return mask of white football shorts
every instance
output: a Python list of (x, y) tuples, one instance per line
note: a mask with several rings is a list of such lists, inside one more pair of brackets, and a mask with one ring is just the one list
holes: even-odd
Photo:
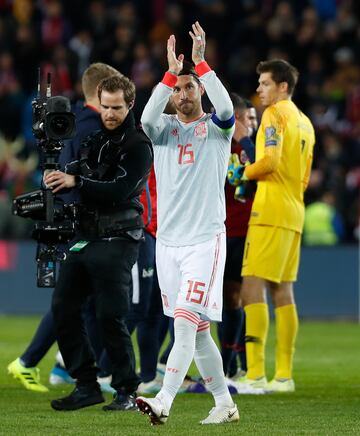
[(217, 235), (212, 239), (199, 244), (179, 247), (168, 246), (156, 241), (156, 261), (159, 284), (161, 292), (164, 314), (170, 317), (174, 317), (174, 310), (179, 307), (187, 309), (200, 314), (201, 319), (216, 321), (221, 321), (222, 317), (223, 291), (223, 278), (226, 255), (226, 236), (224, 232)]

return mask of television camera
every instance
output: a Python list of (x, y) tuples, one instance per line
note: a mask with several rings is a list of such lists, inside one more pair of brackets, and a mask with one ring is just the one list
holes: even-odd
[[(35, 223), (32, 232), (32, 238), (38, 242), (36, 258), (37, 264), (37, 287), (54, 287), (56, 282), (56, 263), (64, 259), (64, 252), (58, 248), (59, 244), (69, 242), (75, 235), (77, 216), (77, 204), (65, 204), (60, 198), (56, 197), (48, 187), (43, 186), (38, 190), (17, 196), (13, 201), (13, 214), (21, 217), (34, 219)], [(59, 169), (59, 156), (64, 145), (63, 140), (73, 138), (76, 131), (75, 116), (71, 111), (71, 106), (68, 98), (61, 96), (51, 96), (51, 75), (47, 75), (47, 85), (45, 98), (41, 96), (40, 70), (37, 91), (37, 96), (32, 102), (32, 131), (42, 152), (42, 167), (43, 173)]]

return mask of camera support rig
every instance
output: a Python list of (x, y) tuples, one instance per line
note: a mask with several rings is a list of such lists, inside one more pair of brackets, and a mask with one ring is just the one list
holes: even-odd
[[(66, 205), (59, 203), (50, 188), (43, 186), (39, 190), (20, 195), (13, 200), (13, 214), (23, 217), (28, 217), (36, 221), (32, 233), (32, 238), (38, 242), (36, 257), (37, 265), (37, 287), (54, 287), (56, 282), (56, 263), (64, 259), (64, 252), (58, 248), (59, 244), (69, 242), (75, 235), (77, 212), (76, 205), (72, 204)], [(41, 97), (40, 69), (39, 68), (37, 97), (32, 102), (33, 115), (32, 130), (44, 157), (42, 165), (43, 173), (58, 170), (60, 166), (58, 162), (61, 151), (64, 146), (63, 140), (72, 138), (75, 134), (75, 117), (71, 110), (70, 102), (67, 97), (57, 96), (51, 97), (51, 76), (48, 72), (45, 99)]]

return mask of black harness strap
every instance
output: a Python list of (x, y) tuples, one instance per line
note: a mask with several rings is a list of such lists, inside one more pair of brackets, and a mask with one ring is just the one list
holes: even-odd
[[(89, 167), (88, 162), (89, 156), (91, 149), (90, 144), (82, 148), (80, 154), (80, 168), (81, 172), (85, 177), (100, 180), (102, 179), (110, 167), (117, 161), (120, 154), (123, 154), (141, 139), (149, 141), (143, 132), (137, 129), (135, 136), (134, 134), (129, 137), (124, 134), (121, 136), (114, 137), (108, 139), (109, 147), (103, 162), (99, 165), (97, 169), (93, 170)], [(105, 137), (102, 134), (99, 139), (100, 141)], [(152, 152), (151, 144), (149, 144), (151, 151)]]
[(93, 170), (89, 167), (88, 162), (90, 151), (90, 147), (84, 147), (81, 152), (80, 162), (80, 166), (81, 172), (85, 177), (100, 180), (102, 179), (110, 167), (116, 162), (118, 157), (120, 153), (123, 153), (123, 149), (118, 143), (114, 143), (110, 140), (108, 140), (108, 148), (107, 152), (103, 161), (96, 170)]

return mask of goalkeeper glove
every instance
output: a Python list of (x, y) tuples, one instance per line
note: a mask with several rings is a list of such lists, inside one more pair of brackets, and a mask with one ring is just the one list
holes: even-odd
[(245, 193), (246, 191), (246, 183), (241, 183), (240, 185), (236, 187), (234, 195), (234, 199), (243, 203), (247, 202), (246, 201)]
[(250, 164), (248, 160), (244, 166), (240, 162), (239, 157), (237, 153), (233, 153), (230, 157), (229, 162), (227, 173), (227, 178), (230, 184), (236, 186), (240, 185), (243, 182), (248, 180), (244, 173), (245, 169), (246, 166)]

